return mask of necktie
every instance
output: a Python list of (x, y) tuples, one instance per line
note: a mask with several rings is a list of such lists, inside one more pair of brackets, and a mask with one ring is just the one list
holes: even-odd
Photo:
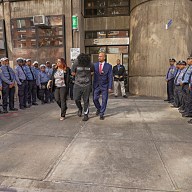
[(170, 70), (168, 70), (166, 78), (168, 79), (169, 73), (171, 68), (168, 69)]
[(32, 71), (30, 66), (29, 68), (32, 75), (34, 81), (34, 78), (35, 80), (34, 75)]
[(187, 72), (189, 68), (189, 65), (184, 73), (183, 78), (182, 76), (182, 81), (183, 81)]
[(176, 76), (175, 80), (174, 81), (175, 84), (177, 84), (177, 80), (181, 72), (180, 70), (179, 72)]
[(26, 78), (26, 76), (25, 72), (22, 65), (21, 68)]
[(102, 71), (102, 63), (100, 63), (99, 68), (99, 72), (101, 75)]
[(7, 69), (9, 76), (9, 80), (12, 81), (11, 74), (9, 68), (9, 66), (5, 66), (7, 67)]

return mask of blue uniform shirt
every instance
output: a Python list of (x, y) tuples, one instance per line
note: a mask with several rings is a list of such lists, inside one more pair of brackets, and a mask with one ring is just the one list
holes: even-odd
[(9, 66), (2, 65), (1, 67), (2, 73), (1, 75), (0, 73), (0, 76), (3, 82), (8, 83), (6, 84), (11, 84), (16, 82), (17, 80), (18, 84), (20, 84), (19, 80), (16, 77), (15, 73), (11, 67)]
[(176, 71), (176, 67), (173, 65), (174, 66), (170, 66), (167, 73), (166, 78), (166, 80), (170, 80), (174, 78), (177, 70)]
[(49, 77), (50, 80), (53, 72), (53, 69), (51, 68), (46, 67), (46, 69), (45, 70)]
[(36, 72), (34, 68), (35, 67), (30, 67), (26, 65), (25, 67), (24, 65), (24, 70), (27, 77), (27, 80), (36, 80), (37, 79)]
[(0, 87), (2, 87), (2, 81), (0, 76)]
[(183, 76), (185, 73), (187, 69), (188, 68), (184, 68), (184, 69), (178, 71), (177, 75), (176, 76), (174, 81), (175, 83), (175, 85), (180, 85), (181, 82), (182, 84), (182, 80)]
[(39, 78), (39, 83), (37, 84), (46, 83), (50, 80), (48, 74), (45, 72), (41, 72), (43, 71), (39, 72), (39, 76), (38, 80)]
[(183, 83), (189, 83), (190, 78), (192, 71), (192, 65), (191, 65), (187, 67), (186, 70), (186, 71), (183, 77), (182, 82)]
[(22, 67), (18, 65), (17, 65), (15, 69), (16, 74), (20, 80), (26, 80), (27, 79), (25, 74), (24, 67), (22, 70)]

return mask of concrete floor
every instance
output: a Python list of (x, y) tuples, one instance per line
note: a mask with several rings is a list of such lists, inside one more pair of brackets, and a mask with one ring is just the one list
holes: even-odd
[(56, 104), (39, 105), (23, 111), (0, 115), (0, 191), (9, 192), (192, 192), (192, 126), (187, 123), (187, 119), (182, 118), (177, 109), (171, 108), (169, 104), (157, 99), (131, 96), (128, 100), (120, 97), (114, 99), (112, 96), (109, 101), (105, 120), (101, 121), (95, 114), (95, 109), (92, 103), (90, 109), (91, 112), (89, 122), (83, 123), (80, 118), (76, 116), (76, 108), (73, 101), (68, 101), (68, 113), (65, 121), (59, 121), (59, 110)]

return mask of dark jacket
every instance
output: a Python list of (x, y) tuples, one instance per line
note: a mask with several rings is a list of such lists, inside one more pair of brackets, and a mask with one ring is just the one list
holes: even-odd
[(113, 71), (114, 81), (119, 81), (117, 80), (122, 81), (124, 81), (124, 79), (126, 71), (124, 66), (122, 65), (120, 65), (119, 71), (117, 65), (113, 67)]
[[(70, 69), (68, 66), (66, 70), (64, 73), (64, 78), (67, 91), (68, 90), (69, 90), (70, 76), (71, 74)], [(56, 73), (57, 69), (54, 69), (51, 77), (52, 82), (51, 87), (51, 92), (54, 92), (56, 87), (55, 85), (55, 81), (54, 74)]]

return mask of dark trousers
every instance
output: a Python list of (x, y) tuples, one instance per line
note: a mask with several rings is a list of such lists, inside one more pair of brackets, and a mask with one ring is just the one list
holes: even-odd
[(69, 95), (71, 99), (72, 101), (73, 99), (73, 95), (74, 83), (70, 83), (69, 86)]
[(28, 81), (28, 104), (35, 103), (36, 102), (37, 90), (36, 80), (30, 80), (32, 81)]
[(167, 94), (168, 98), (166, 98), (170, 101), (174, 101), (174, 79), (172, 79), (168, 81), (167, 84)]
[(188, 97), (189, 99), (189, 85), (187, 84), (185, 85), (183, 85), (182, 88), (182, 98), (181, 109), (184, 110), (185, 110), (188, 104), (188, 99), (189, 101)]
[(180, 86), (176, 86), (175, 84), (174, 93), (174, 106), (176, 107), (180, 107), (182, 103), (183, 96), (182, 91), (182, 86), (178, 85)]
[(189, 95), (189, 102), (186, 109), (185, 109), (188, 114), (192, 114), (192, 90), (190, 90)]
[(27, 103), (27, 98), (28, 94), (27, 96), (28, 92), (28, 82), (25, 80), (26, 81), (20, 80), (22, 83), (21, 85), (18, 85), (18, 90), (19, 104), (20, 108), (26, 107)]
[(8, 104), (8, 97), (9, 99), (9, 109), (13, 109), (14, 107), (14, 101), (15, 87), (11, 88), (9, 88), (9, 85), (7, 83), (3, 82), (2, 83), (2, 90), (3, 88), (2, 92), (3, 108), (3, 110), (7, 110)]
[[(103, 89), (99, 87), (98, 87), (94, 90), (93, 97), (93, 101), (95, 105), (96, 108), (98, 108), (96, 109), (100, 111), (100, 115), (104, 115), (105, 110), (106, 110), (108, 98), (108, 89)], [(102, 96), (102, 104), (100, 104), (99, 99), (101, 94)]]
[(47, 88), (47, 83), (41, 83), (41, 89), (39, 91), (39, 95), (41, 102), (44, 102), (42, 103), (46, 102), (47, 103), (49, 99), (49, 92)]
[(83, 87), (75, 84), (73, 90), (73, 95), (76, 105), (80, 111), (81, 110), (82, 110), (81, 98), (83, 98), (84, 106), (84, 114), (88, 115), (89, 113), (89, 98), (91, 90), (91, 85), (85, 86)]
[(61, 117), (65, 117), (65, 116), (67, 109), (67, 102), (66, 104), (67, 96), (67, 88), (65, 87), (56, 87), (55, 90), (54, 94), (55, 98), (55, 100), (60, 108), (61, 108)]
[(48, 92), (48, 97), (50, 102), (52, 102), (54, 99), (54, 95), (49, 89)]

